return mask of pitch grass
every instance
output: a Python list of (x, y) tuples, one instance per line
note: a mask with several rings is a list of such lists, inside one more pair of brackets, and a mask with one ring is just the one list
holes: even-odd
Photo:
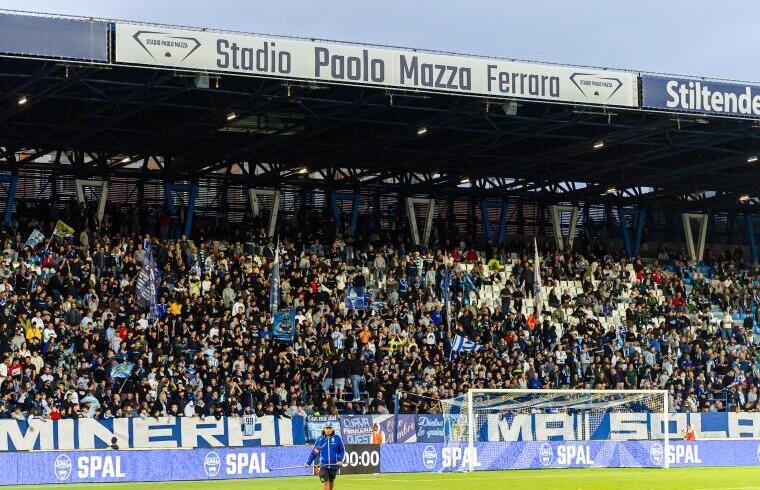
[[(512, 471), (438, 474), (432, 473), (370, 475), (351, 475), (339, 476), (335, 490), (399, 490), (403, 489), (424, 490), (653, 490), (760, 490), (760, 468), (741, 467), (737, 468), (622, 469), (591, 469)], [(31, 490), (46, 488), (96, 490), (159, 490), (164, 490), (321, 490), (321, 484), (316, 477), (291, 478), (147, 483), (52, 485), (13, 487), (4, 487)]]

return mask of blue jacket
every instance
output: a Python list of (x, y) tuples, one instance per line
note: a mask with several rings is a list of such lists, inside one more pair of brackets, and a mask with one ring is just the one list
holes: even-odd
[(334, 434), (331, 436), (320, 435), (317, 439), (306, 463), (310, 465), (316, 460), (320, 466), (328, 466), (328, 469), (337, 469), (338, 463), (343, 461), (345, 454), (345, 450), (343, 442), (339, 435)]

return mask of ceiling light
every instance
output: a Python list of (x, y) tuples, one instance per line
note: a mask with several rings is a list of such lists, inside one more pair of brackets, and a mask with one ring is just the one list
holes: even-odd
[(617, 194), (617, 189), (615, 187), (611, 187), (607, 189), (606, 193), (609, 194)]
[(748, 194), (744, 194), (739, 197), (739, 201), (744, 202), (748, 201), (750, 198)]
[(308, 169), (307, 167), (303, 167), (298, 170), (298, 173), (303, 175), (308, 173)]
[(470, 179), (467, 177), (465, 177), (461, 179), (460, 184), (465, 184), (470, 183)]
[(131, 159), (128, 155), (121, 160), (121, 163), (130, 163)]
[(758, 161), (758, 157), (757, 155), (753, 155), (747, 158), (747, 163), (753, 163)]
[(226, 118), (229, 122), (230, 121), (234, 120), (237, 116), (233, 111), (226, 116)]
[(420, 136), (421, 136), (427, 133), (427, 131), (428, 131), (426, 127), (421, 127), (417, 129), (417, 135)]
[(28, 101), (27, 97), (25, 96), (21, 96), (17, 101), (18, 105), (25, 105)]
[(593, 148), (596, 149), (600, 149), (604, 147), (604, 142), (602, 141), (598, 141), (593, 144)]

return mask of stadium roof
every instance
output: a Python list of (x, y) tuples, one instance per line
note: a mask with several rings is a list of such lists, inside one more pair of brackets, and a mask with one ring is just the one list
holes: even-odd
[(754, 205), (760, 177), (758, 138), (760, 126), (756, 120), (649, 111), (638, 108), (598, 106), (497, 97), (401, 90), (390, 87), (360, 86), (216, 73), (2, 55), (0, 62), (0, 166), (9, 169), (24, 166), (70, 172), (79, 176), (158, 175), (176, 180), (212, 175), (265, 188), (286, 184), (341, 189), (377, 186), (410, 194), (500, 196), (524, 196), (548, 202), (608, 202), (616, 204), (657, 203), (684, 209), (727, 209)]

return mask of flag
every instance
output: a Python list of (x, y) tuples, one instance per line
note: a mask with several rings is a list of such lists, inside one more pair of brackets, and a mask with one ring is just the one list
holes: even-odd
[(294, 341), (295, 333), (295, 320), (296, 312), (293, 310), (288, 310), (284, 311), (278, 311), (274, 313), (272, 336), (275, 341), (286, 343), (291, 343)]
[(257, 418), (255, 414), (249, 414), (245, 413), (242, 417), (243, 425), (243, 435), (251, 437), (255, 434), (256, 428), (256, 420)]
[(476, 288), (474, 282), (473, 282), (471, 277), (465, 272), (464, 271), (463, 275), (464, 292), (467, 293), (471, 290), (475, 290)]
[(158, 318), (157, 305), (157, 297), (156, 272), (153, 259), (152, 252), (148, 251), (136, 280), (136, 294), (143, 304), (149, 308), (148, 320), (154, 320)]
[(118, 364), (112, 367), (111, 372), (111, 377), (115, 379), (118, 378), (128, 378), (134, 368), (135, 364), (133, 363), (124, 363)]
[(273, 317), (277, 314), (280, 298), (280, 249), (279, 242), (275, 250), (273, 267), (270, 282), (271, 282), (270, 289), (270, 310)]
[(346, 304), (347, 308), (357, 310), (366, 309), (368, 303), (367, 299), (367, 295), (366, 291), (364, 287), (356, 287), (352, 286), (347, 290), (346, 300)]
[(476, 352), (482, 350), (482, 345), (470, 340), (465, 337), (455, 334), (451, 344), (450, 361), (457, 357), (460, 352)]
[(445, 269), (444, 274), (441, 285), (442, 291), (444, 311), (444, 317), (446, 325), (450, 327), (450, 275), (447, 263), (445, 265)]
[(536, 238), (534, 236), (534, 249), (535, 253), (534, 258), (534, 314), (535, 315), (537, 324), (541, 323), (541, 311), (542, 307), (541, 294), (541, 279), (540, 260), (538, 251)]
[(157, 266), (156, 268), (151, 246), (145, 250), (147, 250), (147, 260), (149, 263), (150, 273), (150, 289), (151, 295), (149, 307), (148, 320), (153, 321), (157, 320), (159, 317), (158, 312), (157, 289), (157, 279), (160, 275)]
[(26, 247), (32, 248), (36, 247), (40, 243), (41, 243), (45, 240), (45, 236), (39, 229), (35, 229), (30, 235), (27, 240), (25, 244)]
[(75, 230), (70, 226), (60, 220), (58, 220), (55, 226), (53, 233), (54, 236), (63, 237), (67, 237), (73, 235)]
[(617, 337), (616, 339), (618, 348), (622, 347), (624, 344), (625, 338), (628, 332), (628, 328), (626, 324), (622, 323), (616, 327), (616, 331)]

